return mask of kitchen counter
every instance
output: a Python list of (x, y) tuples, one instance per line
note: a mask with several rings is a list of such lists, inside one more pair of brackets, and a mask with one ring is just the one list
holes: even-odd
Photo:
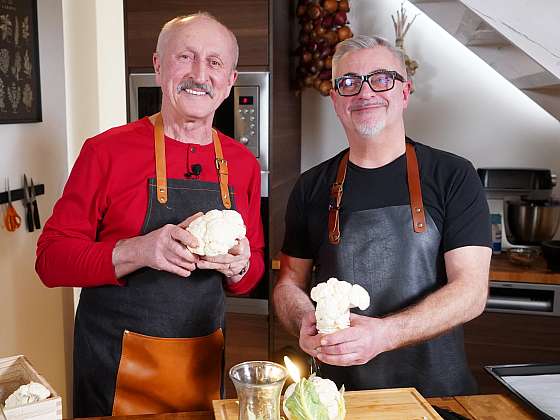
[(505, 253), (492, 256), (490, 271), (490, 280), (495, 281), (501, 281), (546, 284), (555, 284), (560, 285), (560, 272), (553, 272), (549, 270), (543, 257), (539, 256), (534, 263), (529, 267), (525, 267), (513, 264), (509, 261)]
[[(555, 284), (560, 285), (560, 272), (553, 272), (549, 270), (543, 257), (539, 256), (534, 263), (529, 267), (520, 266), (511, 263), (505, 253), (492, 256), (490, 271), (490, 281), (520, 282), (525, 283), (550, 284)], [(280, 259), (272, 259), (272, 270), (280, 270)]]
[[(465, 396), (438, 398), (427, 398), (429, 403), (453, 411), (473, 420), (499, 420), (503, 419), (512, 420), (527, 420), (538, 418), (514, 399), (504, 395), (479, 395), (475, 396)], [(210, 412), (193, 412), (189, 413), (181, 413), (150, 415), (130, 416), (100, 417), (88, 418), (92, 420), (110, 419), (115, 420), (214, 420), (214, 415)], [(349, 416), (347, 420), (352, 420)]]

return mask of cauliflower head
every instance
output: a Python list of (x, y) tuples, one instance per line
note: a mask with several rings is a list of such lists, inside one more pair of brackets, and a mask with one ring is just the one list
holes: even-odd
[(7, 398), (5, 402), (5, 408), (10, 409), (15, 408), (20, 406), (37, 402), (44, 400), (50, 397), (51, 393), (46, 387), (39, 383), (35, 382), (29, 382), (31, 383), (22, 385)]
[(312, 288), (311, 293), (311, 299), (317, 303), (315, 312), (317, 324), (317, 328), (320, 333), (331, 333), (346, 328), (350, 326), (350, 309), (357, 307), (361, 310), (367, 309), (370, 304), (370, 297), (368, 293), (362, 286), (355, 284), (351, 284), (345, 281), (340, 281), (335, 278), (330, 278), (327, 282), (323, 282)]
[(300, 382), (291, 384), (286, 390), (284, 396), (283, 408), (285, 413), (289, 420), (344, 420), (346, 412), (344, 398), (344, 387), (341, 387), (340, 391), (336, 388), (336, 384), (330, 380), (311, 375), (308, 379), (303, 378)]
[(234, 210), (212, 210), (192, 221), (186, 229), (198, 240), (198, 245), (196, 248), (188, 247), (190, 252), (203, 256), (213, 256), (227, 254), (230, 249), (237, 244), (238, 239), (243, 238), (246, 234), (246, 227), (240, 214)]

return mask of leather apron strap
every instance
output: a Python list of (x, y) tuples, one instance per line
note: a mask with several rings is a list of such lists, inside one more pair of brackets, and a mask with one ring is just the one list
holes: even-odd
[(413, 144), (407, 143), (406, 144), (407, 176), (410, 204), (413, 222), (413, 228), (416, 233), (421, 233), (426, 231), (426, 225), (425, 214), (423, 205), (420, 180), (419, 170), (417, 158)]
[(157, 197), (159, 203), (163, 204), (167, 203), (167, 187), (166, 164), (165, 149), (164, 132), (163, 121), (161, 113), (156, 113), (155, 118), (154, 138), (156, 169)]
[(335, 183), (331, 184), (330, 194), (329, 215), (328, 219), (329, 227), (329, 242), (333, 244), (338, 244), (340, 240), (340, 232), (339, 213), (342, 197), (344, 184), (349, 156), (349, 151), (347, 151), (342, 158), (339, 164)]
[(226, 209), (231, 209), (231, 201), (228, 186), (228, 168), (227, 161), (223, 158), (223, 154), (220, 141), (216, 130), (212, 129), (213, 141), (215, 152), (216, 159), (215, 161), (216, 167), (218, 171), (218, 178), (220, 186), (220, 193), (223, 204)]
[[(167, 184), (166, 167), (165, 148), (163, 120), (160, 112), (154, 115), (155, 121), (154, 137), (155, 147), (156, 172), (157, 194), (157, 199), (160, 204), (166, 204), (168, 199), (167, 194)], [(218, 173), (218, 178), (220, 186), (220, 194), (223, 204), (226, 209), (231, 209), (231, 200), (228, 185), (228, 168), (227, 161), (224, 159), (220, 140), (216, 130), (212, 129), (213, 144), (216, 158), (215, 162)]]
[[(420, 233), (425, 232), (426, 228), (425, 214), (423, 205), (418, 163), (414, 147), (411, 143), (406, 143), (407, 178), (414, 233)], [(330, 191), (329, 216), (328, 218), (329, 242), (335, 245), (339, 244), (341, 235), (340, 230), (340, 207), (349, 156), (349, 149), (343, 156), (339, 162), (336, 180), (331, 186)]]

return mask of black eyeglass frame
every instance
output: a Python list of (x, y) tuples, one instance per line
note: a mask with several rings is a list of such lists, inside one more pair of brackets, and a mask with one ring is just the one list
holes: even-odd
[[(365, 75), (349, 74), (341, 76), (335, 79), (335, 89), (338, 94), (345, 97), (358, 95), (361, 91), (363, 87), (364, 82), (368, 82), (367, 83), (371, 90), (378, 93), (388, 91), (394, 88), (395, 80), (405, 83), (406, 81), (402, 75), (401, 75), (396, 71), (381, 69)], [(376, 74), (380, 74), (382, 73), (391, 75), (393, 83), (390, 88), (379, 90), (372, 87), (369, 81), (370, 77)], [(361, 79), (360, 87), (356, 93), (350, 94), (345, 94), (341, 93), (339, 86), (340, 82), (344, 79), (350, 77), (357, 78)]]

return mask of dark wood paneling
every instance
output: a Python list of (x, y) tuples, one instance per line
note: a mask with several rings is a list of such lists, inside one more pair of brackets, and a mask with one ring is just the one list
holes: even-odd
[(268, 38), (269, 15), (268, 0), (188, 0), (161, 0), (156, 2), (149, 0), (125, 0), (124, 5), (125, 21), (125, 45), (127, 64), (129, 71), (152, 66), (152, 54), (155, 49), (158, 35), (164, 23), (177, 16), (204, 11), (211, 13), (235, 33), (240, 47), (239, 67), (260, 66), (268, 67), (269, 63)]
[(235, 313), (226, 313), (226, 337), (225, 368), (226, 398), (235, 398), (236, 394), (235, 389), (228, 375), (229, 369), (236, 364), (246, 361), (253, 360), (268, 360), (268, 317), (264, 315), (241, 314)]
[(465, 325), (465, 344), (470, 367), (478, 382), (481, 393), (507, 393), (506, 389), (482, 368), (488, 365), (534, 363), (560, 363), (560, 318), (556, 317), (524, 315), (485, 312), (484, 314)]
[(291, 56), (292, 46), (291, 34), (296, 23), (293, 12), (295, 7), (294, 1), (285, 1), (271, 1), (271, 8), (274, 19), (272, 30), (272, 79), (270, 149), (269, 155), (270, 179), (270, 254), (273, 259), (279, 251), (283, 239), (285, 206), (292, 187), (300, 173), (301, 163), (301, 99), (291, 88)]
[[(269, 161), (270, 172), (269, 183), (269, 212), (270, 216), (269, 231), (269, 241), (270, 257), (275, 258), (279, 252), (282, 244), (285, 226), (284, 222), (285, 210), (289, 195), (300, 173), (301, 167), (301, 99), (291, 88), (292, 48), (292, 34), (296, 24), (294, 0), (271, 1), (271, 15), (273, 16), (271, 57), (272, 87), (270, 122), (271, 123)], [(288, 346), (298, 349), (298, 343), (279, 327), (275, 320), (273, 308), (270, 309), (270, 358), (276, 358), (278, 350)], [(269, 277), (272, 282), (273, 274), (269, 262)], [(270, 288), (272, 292), (273, 283)]]
[(293, 187), (299, 176), (298, 174), (290, 179), (285, 180), (282, 184), (270, 189), (269, 208), (270, 219), (269, 244), (271, 254), (271, 258), (277, 258), (283, 242), (285, 229), (284, 219), (285, 215), (286, 205)]

